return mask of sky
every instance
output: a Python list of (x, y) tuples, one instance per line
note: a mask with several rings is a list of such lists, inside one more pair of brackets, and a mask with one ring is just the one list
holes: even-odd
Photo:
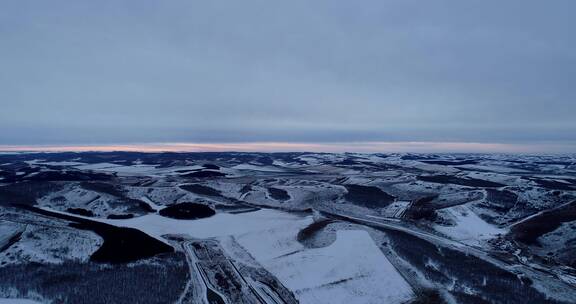
[(469, 148), (509, 147), (513, 149), (576, 152), (576, 34), (576, 1), (477, 0), (461, 1), (368, 0), (362, 1), (324, 0), (165, 1), (123, 0), (8, 0), (0, 2), (0, 146), (140, 145), (146, 143), (244, 144), (267, 143), (357, 146), (373, 143), (374, 150), (387, 148), (384, 143), (403, 144), (408, 151), (428, 142), (430, 149), (442, 142), (448, 152), (456, 144), (467, 144)]

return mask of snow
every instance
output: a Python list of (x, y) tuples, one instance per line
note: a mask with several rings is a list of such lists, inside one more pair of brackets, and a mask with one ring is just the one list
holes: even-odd
[(445, 209), (441, 211), (454, 218), (456, 225), (454, 226), (435, 226), (434, 229), (440, 232), (455, 240), (460, 241), (469, 245), (475, 245), (480, 246), (485, 241), (493, 238), (500, 234), (505, 234), (507, 230), (499, 228), (488, 223), (483, 220), (466, 206), (461, 205)]
[(242, 170), (265, 171), (266, 172), (285, 172), (282, 169), (269, 166), (260, 166), (248, 164), (241, 164), (231, 167), (231, 169)]
[(121, 167), (122, 165), (115, 164), (109, 163), (97, 163), (93, 164), (86, 164), (75, 167), (80, 170), (98, 170), (109, 169), (117, 167)]
[(58, 264), (66, 260), (87, 261), (92, 253), (102, 244), (102, 239), (95, 234), (89, 231), (72, 229), (62, 229), (33, 225), (27, 225), (21, 237), (20, 241), (6, 249), (0, 257), (0, 262), (13, 263), (9, 256), (15, 257), (17, 261), (22, 261)]
[(337, 240), (329, 246), (322, 248), (306, 249), (294, 239), (296, 231), (294, 225), (279, 229), (269, 230), (264, 233), (255, 233), (242, 236), (238, 238), (238, 243), (248, 250), (265, 268), (271, 272), (288, 288), (293, 291), (300, 303), (404, 303), (413, 296), (412, 289), (382, 253), (366, 231), (360, 230), (347, 230), (337, 231)]
[(251, 232), (261, 231), (276, 227), (280, 227), (295, 223), (303, 227), (312, 222), (312, 217), (302, 217), (279, 211), (267, 209), (263, 209), (253, 212), (237, 214), (220, 213), (208, 218), (193, 220), (180, 220), (163, 217), (157, 214), (151, 214), (135, 218), (122, 220), (115, 220), (107, 219), (102, 221), (116, 226), (136, 228), (145, 232), (161, 240), (163, 234), (185, 234), (197, 238), (207, 238), (232, 235), (239, 235)]
[(114, 172), (122, 175), (147, 174), (153, 173), (153, 172), (156, 167), (153, 165), (139, 165), (127, 166), (109, 163), (98, 163), (96, 164), (92, 164), (76, 166), (75, 168), (81, 170), (105, 171), (106, 172)]
[(423, 170), (436, 173), (440, 172), (451, 173), (457, 173), (459, 170), (452, 167), (448, 166), (434, 164), (422, 163), (418, 162), (414, 162), (411, 164), (407, 166), (410, 167), (415, 168)]
[(321, 164), (321, 161), (317, 158), (313, 156), (301, 156), (296, 158), (298, 158), (298, 159), (306, 162), (310, 165), (317, 165)]
[(296, 240), (297, 232), (312, 223), (312, 216), (300, 216), (276, 210), (264, 209), (254, 212), (238, 214), (219, 213), (209, 218), (194, 220), (179, 220), (166, 218), (156, 214), (152, 214), (136, 218), (120, 220), (102, 219), (101, 221), (118, 226), (135, 228), (163, 241), (162, 235), (171, 234), (182, 234), (197, 238), (211, 238), (224, 239), (234, 236), (239, 244), (247, 250), (251, 256), (277, 277), (285, 286), (293, 291), (301, 303), (402, 303), (410, 299), (413, 295), (411, 288), (382, 253), (365, 230), (337, 231), (337, 241), (325, 248), (307, 249)]
[(27, 299), (22, 299), (4, 298), (0, 298), (0, 304), (37, 304), (41, 302), (39, 302)]
[(158, 205), (151, 200), (146, 196), (143, 196), (139, 198), (141, 200), (148, 204), (150, 207), (156, 211), (158, 211), (162, 209), (163, 207)]
[(129, 197), (135, 199), (142, 199), (143, 196), (155, 203), (151, 206), (156, 209), (162, 209), (163, 207), (156, 205), (166, 205), (171, 204), (188, 195), (186, 191), (182, 190), (178, 187), (126, 187), (127, 191)]
[[(386, 217), (383, 218), (388, 219), (391, 217), (398, 218), (402, 217), (402, 216), (405, 211), (409, 206), (411, 202), (407, 201), (395, 201), (388, 206), (383, 210), (380, 213)], [(376, 216), (366, 215), (369, 217), (374, 217)]]
[(491, 172), (504, 173), (525, 173), (530, 171), (525, 170), (507, 167), (490, 165), (473, 165), (467, 164), (469, 165), (461, 165), (457, 167), (475, 170), (483, 170)]
[(63, 161), (56, 161), (52, 162), (36, 162), (35, 164), (47, 165), (52, 166), (76, 166), (87, 165), (84, 163), (79, 162)]
[(176, 166), (165, 168), (161, 168), (157, 169), (157, 173), (162, 174), (186, 174), (178, 171), (189, 171), (206, 169), (202, 166), (200, 165), (189, 165), (185, 166)]

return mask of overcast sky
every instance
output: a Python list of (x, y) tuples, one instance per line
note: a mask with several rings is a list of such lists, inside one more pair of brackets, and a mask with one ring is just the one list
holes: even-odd
[(306, 142), (419, 141), (509, 143), (576, 142), (576, 1), (477, 0), (429, 1), (424, 0), (324, 1), (299, 0), (281, 1), (198, 1), (194, 0), (148, 1), (90, 0), (48, 1), (7, 0), (0, 2), (0, 145), (71, 144), (154, 142)]

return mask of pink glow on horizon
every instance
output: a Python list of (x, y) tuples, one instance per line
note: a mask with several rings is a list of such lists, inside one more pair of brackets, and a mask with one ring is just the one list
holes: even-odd
[(9, 152), (75, 152), (98, 151), (104, 152), (119, 151), (146, 152), (223, 152), (227, 151), (246, 152), (356, 152), (362, 153), (379, 152), (430, 152), (434, 153), (447, 152), (494, 153), (544, 153), (567, 152), (573, 151), (574, 145), (558, 144), (513, 144), (491, 143), (443, 142), (366, 142), (344, 143), (299, 143), (277, 142), (255, 142), (251, 143), (164, 143), (130, 144), (90, 145), (0, 145), (0, 151)]

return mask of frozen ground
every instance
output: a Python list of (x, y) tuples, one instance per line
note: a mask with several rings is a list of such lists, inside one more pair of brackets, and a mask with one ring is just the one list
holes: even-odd
[(20, 299), (4, 298), (0, 298), (0, 304), (38, 304), (42, 302), (39, 302), (27, 299)]
[(145, 232), (150, 235), (162, 240), (162, 235), (173, 234), (180, 234), (187, 235), (194, 238), (212, 238), (233, 235), (240, 235), (253, 232), (264, 231), (278, 227), (284, 227), (287, 225), (297, 225), (301, 228), (312, 222), (311, 217), (303, 217), (275, 210), (267, 209), (252, 212), (236, 214), (223, 213), (219, 213), (214, 216), (207, 218), (195, 220), (179, 220), (168, 218), (155, 214), (148, 215), (126, 220), (101, 220), (104, 222), (118, 226), (135, 228)]
[[(115, 226), (135, 228), (169, 245), (189, 263), (183, 267), (172, 263), (180, 275), (188, 274), (188, 289), (195, 294), (173, 294), (184, 303), (230, 303), (239, 299), (258, 299), (263, 303), (376, 303), (524, 303), (526, 299), (546, 299), (546, 303), (575, 303), (576, 295), (576, 241), (576, 162), (575, 156), (453, 154), (261, 153), (18, 153), (0, 155), (0, 269), (59, 269), (73, 263), (80, 269), (87, 266), (111, 270), (128, 267), (135, 272), (163, 269), (161, 253), (150, 260), (139, 260), (130, 266), (101, 264), (93, 257), (102, 247), (114, 253), (114, 242), (104, 242), (105, 237), (72, 220), (37, 214), (23, 206), (33, 206)], [(201, 204), (215, 211), (215, 215), (197, 220), (178, 220), (160, 216), (161, 209), (184, 203)], [(8, 279), (0, 277), (0, 297), (43, 299), (57, 303), (52, 292), (36, 295), (32, 292), (50, 286), (50, 282), (29, 288), (1, 285)], [(141, 282), (147, 291), (162, 283), (152, 277)], [(57, 270), (70, 276), (54, 280), (77, 278), (75, 273)]]
[(296, 236), (300, 230), (312, 223), (311, 216), (302, 217), (275, 210), (259, 210), (259, 211), (237, 214), (221, 214), (208, 218), (191, 221), (170, 219), (157, 215), (149, 215), (127, 220), (101, 220), (117, 226), (135, 228), (164, 241), (163, 235), (184, 235), (200, 239), (233, 236), (257, 261), (273, 274), (287, 287), (294, 292), (300, 303), (382, 303), (382, 299), (389, 303), (401, 303), (411, 298), (413, 294), (410, 286), (381, 252), (366, 231), (338, 231), (336, 242), (325, 248), (307, 249), (296, 240)]
[(386, 258), (375, 244), (366, 231), (355, 230), (347, 231), (337, 231), (337, 240), (326, 248), (307, 249), (297, 242), (294, 236), (297, 231), (288, 227), (283, 227), (278, 229), (269, 230), (262, 233), (255, 233), (243, 235), (238, 238), (238, 242), (250, 252), (254, 257), (258, 261), (281, 280), (286, 286), (295, 292), (296, 296), (301, 303), (402, 303), (413, 297), (413, 292), (408, 284)]
[(506, 229), (499, 228), (482, 220), (482, 219), (466, 206), (457, 206), (444, 209), (440, 212), (448, 218), (454, 221), (455, 225), (451, 226), (447, 226), (435, 225), (433, 228), (442, 233), (455, 240), (457, 240), (470, 245), (479, 246), (484, 245), (487, 240), (493, 239), (506, 233)]

